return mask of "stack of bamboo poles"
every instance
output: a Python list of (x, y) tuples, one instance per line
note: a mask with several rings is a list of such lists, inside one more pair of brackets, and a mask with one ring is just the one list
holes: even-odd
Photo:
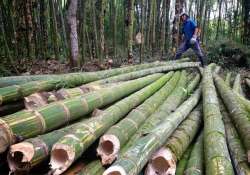
[[(64, 174), (105, 175), (135, 175), (139, 174), (154, 175), (198, 175), (206, 174), (210, 175), (219, 174), (250, 174), (250, 101), (245, 97), (240, 74), (236, 75), (231, 89), (232, 72), (225, 75), (225, 82), (221, 77), (220, 68), (213, 63), (202, 69), (197, 62), (188, 62), (188, 59), (178, 61), (149, 63), (97, 72), (87, 73), (76, 73), (50, 76), (42, 75), (37, 76), (5, 77), (0, 80), (0, 86), (7, 86), (0, 89), (1, 110), (5, 112), (0, 119), (0, 154), (3, 158), (7, 152), (6, 160), (10, 172), (17, 174), (39, 174), (39, 169), (54, 175)], [(20, 108), (11, 107), (20, 103)]]

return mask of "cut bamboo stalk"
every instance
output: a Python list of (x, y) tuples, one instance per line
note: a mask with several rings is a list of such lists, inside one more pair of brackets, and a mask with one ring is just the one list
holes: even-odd
[(241, 85), (241, 79), (240, 74), (237, 74), (235, 78), (233, 86), (233, 90), (237, 93), (243, 96), (244, 96), (244, 95)]
[(235, 127), (234, 126), (224, 105), (221, 102), (221, 111), (223, 115), (223, 119), (225, 126), (225, 130), (227, 138), (228, 147), (230, 152), (231, 158), (233, 162), (237, 174), (242, 175), (246, 175), (250, 174), (250, 169), (248, 165), (247, 159), (246, 152), (238, 134)]
[(189, 158), (188, 161), (185, 171), (183, 174), (188, 175), (203, 175), (204, 173), (203, 153), (203, 133), (201, 133), (197, 139), (192, 150)]
[(165, 119), (156, 127), (152, 130), (146, 134), (142, 135), (139, 139), (137, 139), (134, 143), (128, 150), (121, 154), (114, 164), (105, 171), (102, 175), (115, 175), (113, 174), (122, 175), (137, 175), (142, 169), (154, 152), (162, 146), (166, 141), (171, 134), (178, 126), (188, 115), (192, 110), (198, 103), (200, 98), (201, 92), (201, 88), (198, 88), (192, 96), (181, 105), (176, 111), (169, 115), (165, 115)]
[(192, 150), (193, 145), (190, 145), (183, 155), (181, 159), (179, 160), (181, 161), (178, 161), (176, 169), (175, 175), (184, 175), (185, 168), (186, 168), (189, 157)]
[(104, 89), (106, 90), (97, 91), (84, 96), (81, 96), (53, 103), (33, 111), (22, 111), (5, 117), (0, 119), (0, 153), (5, 151), (9, 145), (21, 140), (45, 133), (77, 119), (78, 119), (91, 112), (96, 108), (102, 107), (118, 100), (148, 85), (160, 78), (163, 74), (154, 74), (149, 76), (124, 83), (115, 87)]
[(206, 174), (234, 174), (226, 142), (224, 124), (222, 120), (222, 116), (220, 111), (219, 104), (216, 91), (213, 80), (212, 73), (209, 67), (204, 69), (202, 84), (203, 101), (204, 135), (204, 150), (205, 154)]
[(230, 89), (218, 75), (214, 75), (214, 80), (217, 88), (223, 101), (227, 108), (234, 124), (240, 136), (245, 147), (247, 156), (248, 158), (248, 162), (250, 162), (250, 128), (249, 113), (239, 104), (234, 92)]
[(54, 175), (60, 174), (67, 170), (75, 160), (77, 160), (88, 147), (114, 124), (127, 114), (129, 111), (141, 103), (152, 95), (162, 87), (169, 79), (169, 75), (166, 75), (161, 78), (155, 82), (140, 90), (111, 106), (102, 112), (100, 116), (91, 119), (85, 122), (81, 122), (81, 124), (74, 128), (74, 130), (69, 134), (63, 137), (57, 142), (53, 145), (51, 153), (51, 157), (50, 162), (52, 171)]
[(147, 119), (139, 128), (137, 131), (130, 139), (122, 148), (121, 152), (123, 152), (127, 150), (135, 141), (143, 135), (149, 132), (155, 127), (159, 124), (160, 124), (163, 119), (165, 119), (166, 115), (169, 115), (176, 110), (176, 109), (194, 90), (198, 84), (198, 74), (191, 83), (186, 87), (186, 82), (185, 77), (187, 76), (181, 76), (181, 78), (177, 85), (177, 86), (167, 99), (164, 102), (157, 110), (156, 112), (149, 117)]
[(151, 158), (147, 167), (146, 175), (154, 175), (159, 174), (166, 175), (175, 174), (177, 161), (179, 161), (186, 150), (190, 144), (201, 127), (202, 122), (201, 107), (199, 107), (192, 112), (191, 112), (187, 118), (182, 122), (171, 136), (164, 145), (164, 146), (154, 153)]
[(149, 98), (142, 104), (135, 109), (130, 112), (125, 118), (115, 125), (113, 126), (100, 138), (99, 145), (97, 149), (97, 154), (102, 157), (101, 158), (103, 165), (110, 164), (116, 159), (121, 148), (129, 139), (136, 131), (146, 118), (152, 114), (164, 101), (174, 89), (175, 88), (180, 76), (180, 72), (176, 72), (172, 78), (157, 92), (152, 96)]
[(232, 73), (230, 72), (228, 72), (226, 76), (226, 77), (225, 81), (228, 86), (231, 87), (231, 83)]

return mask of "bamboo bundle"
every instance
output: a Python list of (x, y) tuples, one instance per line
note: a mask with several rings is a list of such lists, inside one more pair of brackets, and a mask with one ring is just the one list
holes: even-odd
[(4, 152), (9, 145), (18, 142), (16, 141), (36, 136), (36, 135), (45, 133), (77, 119), (89, 113), (95, 109), (109, 104), (118, 100), (148, 85), (158, 79), (163, 75), (161, 74), (154, 74), (149, 76), (118, 85), (118, 86), (99, 91), (94, 92), (84, 96), (81, 96), (58, 102), (52, 103), (46, 106), (37, 109), (33, 111), (22, 111), (5, 117), (0, 119), (0, 152)]
[[(130, 112), (125, 118), (115, 125), (110, 128), (100, 139), (98, 148), (97, 149), (97, 154), (101, 157), (103, 165), (107, 164), (111, 164), (115, 159), (118, 155), (119, 152), (121, 148), (129, 139), (136, 131), (143, 121), (149, 116), (160, 106), (173, 90), (175, 88), (180, 76), (180, 72), (176, 72), (170, 80), (157, 92), (152, 96), (149, 98), (142, 104), (135, 109)], [(107, 150), (107, 146), (108, 144), (108, 148)]]
[(162, 174), (166, 175), (171, 174), (175, 174), (177, 161), (179, 161), (186, 150), (190, 144), (201, 127), (202, 121), (201, 112), (201, 108), (199, 107), (192, 112), (191, 112), (187, 118), (182, 122), (171, 136), (164, 145), (164, 146), (155, 152), (152, 156), (147, 167), (146, 174), (147, 175), (151, 175), (159, 173)]
[(228, 86), (231, 86), (231, 82), (232, 74), (231, 72), (228, 72), (226, 76), (226, 77), (225, 81)]
[(86, 80), (93, 81), (94, 81), (98, 79), (101, 79), (120, 74), (149, 68), (167, 65), (185, 62), (191, 60), (188, 58), (182, 58), (184, 59), (174, 61), (162, 62), (157, 61), (155, 62), (142, 64), (113, 69), (109, 70), (99, 71), (95, 73), (88, 72), (78, 73), (63, 74), (51, 75), (37, 75), (21, 76), (1, 77), (0, 80), (0, 87), (4, 87), (14, 85), (18, 85), (30, 82), (31, 81), (37, 81), (52, 80), (67, 76), (68, 77), (72, 76), (77, 78), (77, 76), (81, 76), (83, 82), (79, 84), (83, 84), (89, 82)]
[(171, 134), (177, 127), (187, 116), (198, 103), (200, 98), (201, 93), (201, 89), (199, 87), (193, 95), (180, 106), (176, 111), (172, 113), (168, 116), (156, 127), (148, 133), (142, 136), (137, 140), (134, 143), (127, 151), (121, 154), (114, 164), (105, 171), (102, 175), (110, 175), (117, 174), (126, 175), (124, 174), (134, 175), (138, 174), (154, 152), (162, 146), (166, 141)]
[(199, 82), (199, 75), (197, 75), (188, 86), (186, 89), (184, 81), (186, 81), (182, 78), (177, 85), (177, 87), (164, 102), (157, 110), (158, 111), (154, 112), (158, 114), (152, 114), (140, 127), (137, 131), (123, 147), (121, 151), (122, 152), (126, 151), (140, 136), (145, 134), (149, 132), (155, 127), (159, 124), (160, 124), (163, 119), (165, 119), (167, 113), (167, 115), (169, 115), (176, 110), (177, 107), (187, 98), (188, 94), (191, 94), (198, 84)]
[(142, 89), (111, 106), (104, 111), (97, 117), (91, 119), (87, 121), (81, 123), (73, 129), (71, 133), (63, 137), (53, 145), (51, 153), (51, 158), (50, 162), (52, 171), (54, 175), (62, 173), (69, 168), (72, 163), (79, 158), (82, 154), (98, 137), (106, 131), (114, 124), (131, 110), (149, 97), (161, 88), (169, 79), (169, 75), (166, 75), (161, 78), (155, 82)]
[(204, 70), (202, 83), (203, 101), (203, 105), (204, 127), (204, 143), (206, 171), (206, 174), (233, 174), (233, 170), (226, 142), (224, 125), (222, 120), (222, 116), (220, 111), (219, 104), (214, 84), (211, 70), (208, 67)]
[(244, 95), (241, 85), (241, 79), (240, 74), (237, 74), (235, 78), (233, 86), (233, 90), (237, 93), (243, 96), (244, 96)]
[(188, 148), (183, 155), (177, 165), (175, 175), (184, 175), (185, 168), (186, 168), (189, 157), (192, 150), (192, 146), (189, 146)]
[(192, 150), (189, 158), (188, 161), (184, 174), (187, 175), (203, 175), (204, 173), (203, 156), (203, 133), (201, 133), (197, 139)]
[(238, 102), (236, 97), (232, 90), (230, 89), (218, 75), (214, 75), (214, 80), (217, 88), (223, 101), (227, 108), (234, 124), (241, 138), (247, 152), (248, 162), (250, 162), (250, 128), (249, 113), (245, 110), (241, 106)]
[(133, 135), (126, 144), (122, 146), (121, 152), (123, 152), (127, 150), (135, 141), (143, 135), (149, 132), (159, 124), (161, 123), (161, 121), (165, 119), (166, 115), (168, 115), (176, 110), (177, 107), (184, 101), (185, 97), (187, 94), (186, 87), (187, 81), (186, 72), (184, 71), (182, 71), (181, 76), (178, 82), (176, 87), (168, 97), (158, 109), (150, 116), (146, 119), (142, 125), (138, 128), (137, 132), (133, 134)]
[(221, 110), (223, 115), (223, 119), (225, 126), (225, 130), (227, 138), (228, 147), (230, 152), (231, 158), (233, 162), (237, 174), (242, 175), (246, 175), (250, 174), (250, 169), (248, 165), (247, 159), (246, 152), (241, 141), (236, 129), (232, 123), (231, 118), (230, 120), (229, 115), (225, 108), (223, 104), (221, 104)]
[[(49, 103), (49, 99), (53, 98), (54, 100), (52, 101), (56, 101), (74, 97), (80, 95), (82, 95), (88, 92), (96, 90), (110, 86), (118, 82), (128, 80), (139, 78), (150, 74), (162, 72), (165, 72), (169, 70), (169, 66), (162, 66), (160, 67), (147, 69), (128, 73), (115, 76), (100, 80), (89, 83), (85, 85), (83, 85), (79, 87), (68, 89), (62, 89), (53, 93), (49, 92), (37, 93), (31, 95), (27, 97), (25, 97), (26, 107), (28, 109), (32, 109), (43, 106)], [(178, 65), (174, 65), (172, 68), (178, 69)], [(106, 83), (114, 83), (110, 85)]]

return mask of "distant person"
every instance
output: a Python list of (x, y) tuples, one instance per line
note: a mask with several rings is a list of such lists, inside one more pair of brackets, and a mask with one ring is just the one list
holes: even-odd
[(191, 19), (187, 13), (182, 13), (180, 16), (181, 21), (183, 22), (182, 31), (183, 36), (184, 34), (184, 39), (180, 45), (180, 46), (177, 51), (175, 57), (175, 59), (179, 59), (183, 53), (187, 51), (189, 48), (193, 48), (192, 49), (198, 57), (200, 61), (202, 66), (204, 66), (204, 55), (201, 49), (198, 38), (197, 39), (199, 30), (195, 21)]

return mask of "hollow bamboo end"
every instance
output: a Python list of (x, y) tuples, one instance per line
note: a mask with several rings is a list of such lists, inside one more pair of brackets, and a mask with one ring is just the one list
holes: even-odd
[(109, 168), (105, 171), (104, 171), (103, 175), (127, 175), (127, 174), (123, 168), (124, 167), (118, 166), (112, 166)]
[(15, 144), (11, 146), (7, 157), (7, 161), (10, 168), (12, 172), (21, 171), (26, 171), (30, 169), (30, 161), (32, 160), (35, 153), (35, 150), (32, 144), (27, 142), (20, 142), (22, 143)]
[(75, 157), (75, 153), (74, 149), (67, 145), (63, 144), (55, 144), (52, 149), (51, 154), (50, 164), (51, 166), (51, 171), (53, 175), (59, 175), (61, 174), (69, 168), (73, 162)]
[(119, 150), (120, 150), (120, 142), (118, 138), (114, 135), (103, 135), (100, 139), (99, 145), (97, 149), (97, 153), (101, 158), (102, 164), (105, 165), (110, 164), (117, 158)]
[(1, 120), (0, 122), (0, 153), (1, 153), (5, 152), (11, 143), (11, 141), (12, 143), (11, 138), (12, 140), (10, 132), (8, 132), (8, 128), (5, 125), (5, 123), (1, 123)]
[(166, 148), (162, 148), (159, 150), (153, 155), (151, 160), (148, 166), (145, 174), (148, 175), (155, 175), (159, 174), (164, 175), (174, 175), (176, 170), (176, 163), (174, 154), (168, 149)]

